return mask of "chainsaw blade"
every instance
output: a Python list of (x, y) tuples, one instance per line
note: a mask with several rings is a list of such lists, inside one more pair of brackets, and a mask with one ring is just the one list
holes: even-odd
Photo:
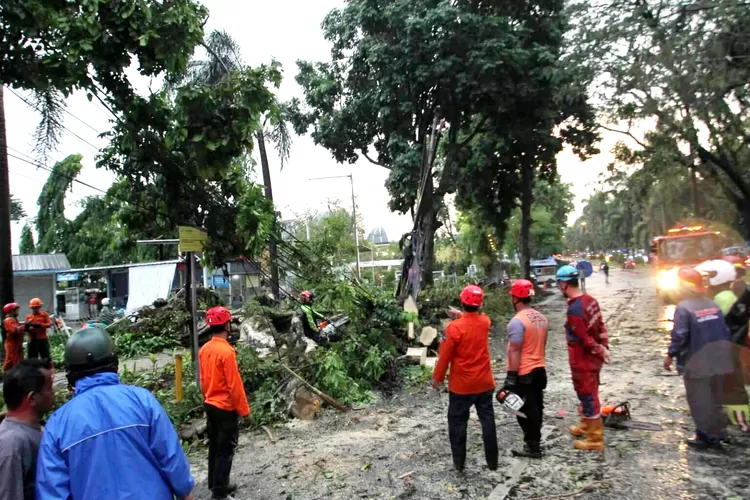
[(647, 422), (631, 420), (627, 420), (613, 425), (613, 427), (617, 428), (626, 429), (641, 430), (652, 431), (662, 431), (663, 427), (659, 424)]

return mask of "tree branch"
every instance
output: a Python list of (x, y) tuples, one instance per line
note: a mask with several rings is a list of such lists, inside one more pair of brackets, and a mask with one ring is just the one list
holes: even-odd
[(378, 161), (374, 160), (368, 156), (368, 155), (363, 149), (361, 152), (362, 156), (368, 160), (371, 163), (377, 166), (379, 166), (387, 169), (390, 170), (390, 167)]
[(626, 131), (610, 128), (603, 125), (598, 125), (599, 128), (612, 132), (618, 133), (626, 136), (632, 139), (640, 146), (645, 149), (650, 149), (650, 147), (632, 134), (629, 130)]

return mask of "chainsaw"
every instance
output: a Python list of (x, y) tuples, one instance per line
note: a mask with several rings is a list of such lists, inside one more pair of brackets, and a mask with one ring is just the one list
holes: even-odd
[(506, 411), (520, 418), (527, 418), (526, 414), (520, 411), (525, 403), (521, 397), (514, 393), (504, 389), (501, 389), (496, 395), (497, 400)]
[(630, 412), (630, 406), (628, 402), (624, 402), (617, 405), (607, 405), (603, 407), (601, 412), (605, 426), (617, 429), (628, 429), (652, 431), (659, 431), (664, 430), (660, 424), (632, 420)]

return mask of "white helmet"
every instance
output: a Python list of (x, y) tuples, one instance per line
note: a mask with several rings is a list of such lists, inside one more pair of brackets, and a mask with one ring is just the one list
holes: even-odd
[(108, 298), (103, 298), (101, 301), (102, 306), (105, 307), (110, 305), (110, 299)]
[(732, 264), (723, 260), (711, 260), (702, 263), (695, 267), (699, 272), (707, 276), (709, 285), (712, 286), (718, 286), (730, 283), (736, 280), (737, 276), (736, 270)]

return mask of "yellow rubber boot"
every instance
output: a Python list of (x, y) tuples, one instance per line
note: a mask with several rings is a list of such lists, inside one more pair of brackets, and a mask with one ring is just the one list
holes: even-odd
[(586, 423), (586, 435), (585, 439), (574, 442), (574, 447), (579, 450), (590, 451), (604, 451), (604, 435), (603, 422), (601, 418), (596, 419), (589, 419)]
[(588, 420), (581, 417), (578, 425), (569, 426), (569, 433), (573, 436), (578, 437), (582, 437), (586, 435), (588, 426)]

